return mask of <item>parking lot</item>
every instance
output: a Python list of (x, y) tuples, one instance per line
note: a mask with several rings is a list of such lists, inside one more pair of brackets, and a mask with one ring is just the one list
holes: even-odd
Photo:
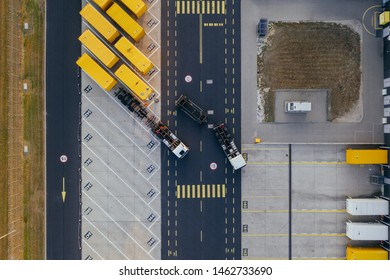
[[(82, 259), (160, 259), (161, 243), (160, 182), (161, 178), (160, 163), (160, 142), (137, 116), (121, 103), (116, 94), (121, 86), (127, 92), (129, 90), (118, 83), (110, 92), (106, 92), (95, 83), (89, 76), (81, 72), (81, 85), (82, 103), (81, 107), (82, 125), (82, 241)], [(143, 78), (155, 91), (158, 99), (160, 90), (160, 47), (159, 43), (160, 37), (159, 18), (160, 1), (156, 0), (148, 3), (148, 11), (139, 22), (144, 28), (147, 34), (137, 46), (154, 64), (154, 70)], [(160, 104), (152, 102), (149, 107), (157, 117), (160, 113)], [(133, 68), (116, 50), (111, 48), (129, 67)], [(83, 30), (90, 27), (87, 23), (83, 22)], [(82, 52), (88, 51), (83, 47)]]

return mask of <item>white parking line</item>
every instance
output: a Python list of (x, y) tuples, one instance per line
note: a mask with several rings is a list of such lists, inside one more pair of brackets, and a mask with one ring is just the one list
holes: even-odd
[[(112, 96), (108, 93), (106, 92), (108, 96), (116, 102), (123, 111), (127, 114), (135, 121), (154, 139), (158, 147), (160, 144), (160, 140), (150, 132), (150, 129), (146, 129), (142, 124), (142, 123), (137, 120), (134, 116), (127, 111), (127, 108), (124, 108), (120, 102), (116, 100), (116, 98)], [(93, 103), (91, 99), (84, 95), (84, 97), (104, 115), (104, 113)], [(121, 131), (126, 135), (122, 130)], [(107, 118), (111, 121), (108, 117)], [(129, 140), (131, 140), (130, 137)], [(151, 153), (147, 154), (148, 155)], [(84, 119), (85, 121), (85, 118)]]
[[(132, 212), (112, 193), (94, 176), (88, 170), (83, 167), (83, 168), (88, 174), (89, 175), (102, 186), (103, 189), (108, 193), (129, 213), (139, 222), (152, 234), (154, 233), (149, 230), (150, 227), (145, 226), (145, 224)], [(152, 208), (149, 204), (146, 204), (147, 207), (153, 212), (157, 214), (157, 217), (156, 222), (159, 218), (160, 220), (160, 215), (156, 213), (158, 212)], [(157, 197), (160, 194), (156, 194)], [(97, 203), (94, 200), (95, 204)], [(86, 195), (89, 197), (91, 196)], [(85, 192), (84, 190), (83, 193)]]
[[(111, 168), (98, 156), (84, 143), (83, 144), (84, 146), (106, 166), (112, 173), (116, 175), (119, 180), (120, 178), (120, 182), (121, 181), (130, 189), (146, 204), (148, 203), (142, 198), (142, 197), (138, 195), (138, 193), (123, 180), (115, 171)], [(153, 184), (145, 179), (146, 182), (155, 189), (157, 189)], [(141, 175), (142, 177), (142, 174)]]
[(82, 238), (82, 242), (86, 244), (96, 255), (99, 255), (97, 256), (103, 260), (105, 259), (91, 246), (83, 239)]
[[(99, 205), (92, 199), (91, 198), (91, 197), (87, 195), (89, 194), (83, 193), (101, 210), (118, 228), (127, 236), (136, 244), (147, 254), (153, 259), (155, 258), (147, 251), (147, 250), (130, 235), (127, 232), (124, 228), (120, 225)], [(151, 237), (158, 239), (153, 233)]]
[[(116, 126), (114, 122), (112, 122), (106, 115), (106, 117), (117, 129), (121, 131), (123, 135), (124, 135), (142, 152), (153, 165), (157, 166), (157, 169), (161, 168), (160, 167), (157, 163), (147, 156), (147, 155), (134, 141), (123, 132), (120, 128)], [(86, 120), (83, 121), (90, 126), (98, 135), (102, 138), (116, 151), (124, 158), (124, 157), (120, 152), (116, 150), (112, 144), (100, 133)], [(100, 112), (104, 115), (104, 114), (100, 109), (96, 107)], [(127, 162), (129, 161), (125, 158), (125, 159)]]
[(111, 244), (114, 248), (128, 260), (129, 260), (129, 257), (120, 250), (111, 240), (107, 238), (108, 237), (104, 235), (95, 225), (84, 216), (83, 215), (83, 219), (84, 219), (94, 228)]

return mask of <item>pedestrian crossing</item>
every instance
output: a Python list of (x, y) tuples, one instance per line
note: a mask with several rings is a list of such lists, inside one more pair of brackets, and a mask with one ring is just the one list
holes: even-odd
[(208, 14), (226, 14), (226, 9), (225, 2), (227, 1), (213, 0), (176, 0), (176, 14), (197, 14), (195, 15), (203, 14), (201, 15)]
[(201, 184), (203, 185), (197, 184), (199, 185), (177, 185), (176, 196), (178, 199), (193, 198), (225, 198), (227, 190), (226, 189), (225, 184)]

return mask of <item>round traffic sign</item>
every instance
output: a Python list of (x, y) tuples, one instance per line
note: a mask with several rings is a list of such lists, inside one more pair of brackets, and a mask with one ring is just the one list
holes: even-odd
[(65, 155), (61, 155), (60, 160), (62, 163), (66, 163), (68, 159), (69, 158)]
[(214, 162), (213, 161), (210, 165), (210, 169), (212, 170), (216, 170), (217, 168), (217, 164)]
[(188, 84), (189, 83), (192, 81), (192, 77), (189, 75), (188, 74), (185, 78), (185, 80)]

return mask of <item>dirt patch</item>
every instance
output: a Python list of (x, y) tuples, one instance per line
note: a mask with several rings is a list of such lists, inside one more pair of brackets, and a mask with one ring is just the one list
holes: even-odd
[(361, 46), (360, 35), (348, 26), (339, 23), (321, 22), (270, 22), (269, 27), (269, 34), (261, 49), (258, 59), (258, 85), (261, 102), (258, 107), (264, 117), (263, 122), (274, 122), (274, 110), (275, 90), (280, 89), (328, 89), (330, 93), (330, 103), (331, 108), (328, 118), (331, 122), (346, 115), (352, 108), (356, 108), (360, 97), (361, 83), (361, 72), (360, 68), (361, 54)]

